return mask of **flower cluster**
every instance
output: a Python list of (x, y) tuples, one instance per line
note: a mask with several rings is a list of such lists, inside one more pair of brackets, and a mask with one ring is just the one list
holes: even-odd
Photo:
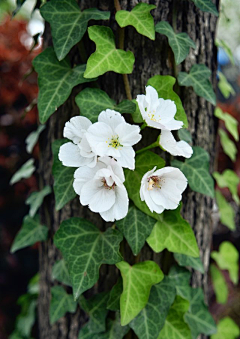
[[(122, 219), (127, 215), (129, 202), (128, 195), (124, 184), (125, 178), (123, 168), (135, 170), (135, 154), (133, 146), (142, 139), (139, 126), (128, 124), (121, 114), (112, 110), (108, 109), (99, 113), (98, 122), (92, 124), (86, 117), (78, 116), (73, 117), (65, 124), (63, 135), (71, 141), (61, 145), (59, 152), (59, 158), (64, 166), (76, 167), (73, 186), (75, 191), (80, 196), (80, 204), (88, 206), (91, 211), (99, 213), (105, 221), (112, 221)], [(138, 95), (137, 100), (142, 116), (148, 126), (161, 130), (159, 145), (171, 154), (190, 157), (193, 149), (184, 141), (177, 142), (170, 131), (182, 128), (183, 123), (174, 119), (176, 112), (176, 104), (170, 100), (159, 99), (157, 91), (149, 85), (146, 89), (146, 95)], [(166, 167), (157, 171), (155, 167), (143, 176), (141, 183), (140, 196), (152, 212), (162, 213), (164, 209), (176, 209), (182, 197), (181, 195), (187, 185), (187, 180), (179, 169), (171, 167)]]

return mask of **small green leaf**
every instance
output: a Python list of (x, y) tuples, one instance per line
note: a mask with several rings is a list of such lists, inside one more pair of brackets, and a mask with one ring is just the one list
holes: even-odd
[(129, 208), (127, 216), (123, 219), (116, 222), (118, 228), (123, 234), (132, 250), (135, 257), (140, 251), (144, 245), (146, 239), (150, 234), (154, 225), (156, 222), (156, 220), (150, 217), (133, 206)]
[(138, 33), (143, 35), (147, 37), (152, 40), (156, 40), (155, 39), (154, 20), (151, 14), (149, 12), (157, 7), (155, 5), (151, 5), (144, 3), (139, 3), (129, 12), (130, 11), (121, 10), (116, 12), (115, 18), (120, 27), (132, 26), (136, 29)]
[(176, 81), (175, 77), (169, 76), (156, 75), (154, 76), (148, 80), (147, 85), (149, 85), (153, 87), (157, 90), (159, 97), (165, 99), (169, 99), (175, 102), (175, 103), (177, 110), (176, 114), (174, 118), (183, 122), (183, 127), (187, 128), (188, 127), (188, 123), (186, 114), (184, 108), (183, 108), (181, 100), (177, 94), (173, 91), (173, 87)]
[(215, 260), (220, 269), (229, 271), (230, 278), (235, 285), (237, 285), (238, 281), (238, 274), (239, 268), (238, 264), (239, 258), (239, 254), (236, 248), (229, 242), (226, 241), (222, 243), (221, 244), (219, 248), (219, 252), (214, 251), (211, 253), (211, 257)]
[(79, 65), (73, 68), (72, 69), (69, 60), (65, 59), (59, 62), (56, 57), (53, 48), (49, 47), (36, 57), (33, 61), (33, 66), (38, 74), (38, 83), (39, 87), (38, 104), (39, 118), (41, 123), (45, 123), (48, 119), (57, 109), (60, 106), (66, 101), (70, 94), (72, 90), (76, 85), (91, 81), (93, 80), (84, 79), (83, 74), (85, 70), (85, 65)]
[(54, 242), (57, 248), (59, 248), (62, 253), (67, 265), (71, 279), (73, 290), (75, 300), (85, 291), (92, 287), (97, 282), (99, 275), (99, 269), (102, 264), (114, 264), (122, 260), (119, 250), (119, 245), (123, 237), (119, 231), (109, 228), (103, 233), (98, 230), (98, 228), (88, 221), (84, 219), (76, 218), (70, 218), (70, 219), (63, 221), (54, 237)]
[(216, 117), (224, 121), (225, 123), (226, 128), (228, 131), (234, 138), (237, 142), (239, 140), (238, 127), (238, 121), (232, 116), (228, 113), (227, 112), (223, 112), (220, 107), (216, 107), (214, 114)]
[(157, 169), (163, 168), (165, 165), (165, 160), (155, 153), (152, 152), (147, 150), (137, 155), (135, 164), (136, 170), (137, 172), (143, 176), (144, 174), (150, 170), (152, 170), (156, 165)]
[(46, 196), (51, 193), (51, 188), (50, 186), (46, 186), (40, 191), (36, 192), (32, 192), (28, 198), (27, 197), (26, 204), (29, 205), (30, 205), (29, 215), (32, 217), (34, 217), (37, 211), (42, 204), (45, 197)]
[(34, 159), (30, 159), (25, 163), (24, 163), (20, 169), (13, 175), (10, 181), (10, 185), (12, 185), (16, 183), (22, 179), (25, 179), (31, 177), (32, 173), (33, 174), (35, 170), (34, 161)]
[(52, 143), (52, 150), (54, 159), (53, 164), (52, 171), (54, 179), (54, 184), (53, 186), (56, 204), (55, 206), (56, 210), (60, 210), (65, 204), (73, 199), (76, 195), (76, 194), (73, 188), (74, 173), (76, 169), (74, 168), (63, 166), (61, 162), (58, 158), (59, 147), (68, 141), (65, 139), (60, 139), (56, 140)]
[(148, 302), (146, 306), (137, 316), (137, 317), (130, 322), (130, 326), (135, 332), (139, 339), (156, 339), (159, 333), (163, 327), (170, 307), (174, 301), (176, 293), (174, 284), (166, 276), (163, 281), (158, 284), (153, 286), (151, 290)]
[(61, 60), (67, 55), (71, 48), (81, 40), (83, 36), (87, 29), (88, 21), (91, 20), (108, 20), (110, 16), (110, 12), (102, 12), (95, 8), (90, 8), (85, 10), (81, 12), (79, 7), (75, 0), (52, 0), (41, 7), (41, 14), (45, 20), (49, 22), (51, 26), (51, 32), (53, 40), (54, 49), (59, 60)]
[(234, 171), (227, 169), (221, 174), (217, 172), (215, 172), (214, 171), (213, 176), (217, 182), (217, 184), (220, 188), (224, 188), (227, 187), (230, 191), (233, 197), (234, 201), (238, 204), (239, 204), (238, 190), (238, 186), (240, 181), (240, 179), (236, 173)]
[(177, 266), (172, 266), (169, 272), (169, 273), (168, 277), (174, 286), (175, 286), (177, 294), (178, 295), (187, 300), (191, 300), (191, 292), (190, 281), (191, 273), (186, 269), (182, 267), (180, 267), (176, 265)]
[(191, 144), (192, 144), (192, 137), (190, 131), (189, 131), (185, 129), (182, 129), (178, 130), (178, 135), (179, 139)]
[(26, 139), (26, 145), (27, 143), (26, 149), (28, 153), (32, 153), (33, 149), (36, 144), (38, 140), (39, 136), (43, 130), (44, 130), (46, 126), (44, 125), (39, 125), (36, 131), (31, 132)]
[(107, 309), (114, 311), (120, 310), (120, 297), (122, 293), (123, 289), (123, 286), (122, 279), (123, 278), (119, 277), (117, 283), (115, 284), (110, 292), (108, 301), (107, 305)]
[(224, 304), (227, 302), (228, 294), (228, 288), (224, 277), (222, 273), (214, 264), (210, 265), (210, 272), (213, 285), (216, 296), (216, 299), (219, 304)]
[(239, 327), (230, 317), (226, 317), (222, 319), (221, 319), (217, 325), (217, 333), (212, 335), (211, 338), (212, 339), (235, 339), (239, 338), (240, 332)]
[(213, 198), (214, 196), (214, 182), (209, 172), (209, 154), (205, 150), (200, 147), (193, 147), (193, 154), (191, 158), (187, 159), (183, 162), (174, 159), (171, 163), (172, 166), (180, 169), (184, 174), (187, 177), (189, 185), (192, 190), (209, 196)]
[(56, 262), (55, 263), (52, 269), (52, 279), (62, 283), (68, 286), (71, 286), (71, 282), (69, 273), (68, 269), (64, 260), (63, 259)]
[(178, 75), (178, 81), (181, 86), (192, 86), (196, 94), (204, 98), (208, 101), (214, 105), (216, 105), (216, 97), (209, 79), (211, 75), (211, 71), (205, 65), (201, 64), (194, 64), (191, 68), (190, 72), (188, 73), (184, 72), (180, 72)]
[(190, 256), (182, 254), (176, 253), (174, 253), (174, 257), (177, 262), (180, 266), (189, 267), (191, 267), (200, 272), (203, 274), (204, 274), (204, 268), (202, 262), (200, 258), (194, 258)]
[(226, 42), (227, 41), (225, 41), (221, 39), (217, 39), (215, 40), (215, 44), (218, 48), (219, 47), (223, 48), (226, 53), (228, 56), (233, 66), (234, 65), (235, 65), (233, 54), (232, 50), (231, 49)]
[(123, 293), (121, 294), (120, 301), (121, 325), (124, 326), (128, 324), (131, 320), (137, 316), (140, 311), (144, 308), (148, 301), (150, 292), (152, 286), (160, 282), (164, 278), (162, 271), (156, 263), (152, 261), (147, 261), (138, 263), (132, 266), (131, 266), (126, 262), (122, 261), (116, 265), (121, 272), (122, 277), (123, 281)]
[(196, 6), (197, 7), (201, 10), (205, 12), (208, 12), (214, 14), (216, 16), (220, 15), (219, 14), (217, 9), (214, 3), (210, 0), (192, 0)]
[(34, 218), (29, 217), (31, 216), (26, 216), (23, 221), (23, 224), (20, 230), (17, 234), (15, 238), (11, 247), (11, 253), (13, 253), (20, 249), (30, 246), (34, 244), (39, 241), (43, 241), (47, 239), (48, 229), (46, 226), (41, 225), (39, 220), (39, 216), (35, 216)]
[(75, 301), (74, 300), (72, 295), (68, 294), (62, 286), (55, 286), (51, 288), (51, 294), (52, 296), (50, 304), (50, 324), (54, 323), (62, 317), (68, 312), (73, 313), (76, 311), (77, 306), (77, 302)]
[(131, 114), (133, 114), (135, 112), (136, 108), (136, 104), (132, 101), (126, 99), (122, 101), (119, 104), (114, 107), (114, 110), (120, 112), (122, 114), (126, 113)]
[(17, 304), (21, 307), (21, 311), (17, 318), (15, 327), (20, 336), (21, 339), (24, 338), (30, 338), (32, 328), (34, 324), (36, 319), (36, 315), (37, 297), (36, 295), (34, 296), (28, 293), (25, 294), (20, 296), (18, 300), (17, 299)]
[(167, 36), (169, 44), (173, 51), (175, 59), (177, 64), (180, 64), (187, 56), (189, 52), (190, 47), (194, 48), (195, 50), (196, 46), (194, 42), (186, 33), (182, 33), (176, 34), (173, 29), (169, 23), (165, 21), (160, 21), (162, 22), (157, 23), (155, 27), (156, 32), (157, 32), (166, 36)]
[(228, 81), (224, 74), (222, 72), (218, 71), (219, 80), (218, 85), (219, 89), (226, 100), (227, 99), (231, 96), (229, 95), (235, 95), (236, 93), (234, 89)]
[(219, 210), (220, 218), (221, 223), (226, 226), (231, 230), (235, 230), (236, 229), (235, 220), (235, 212), (231, 205), (227, 201), (221, 193), (219, 190), (215, 191), (217, 205)]
[(219, 132), (220, 140), (223, 150), (224, 151), (226, 155), (228, 155), (233, 162), (237, 161), (236, 160), (237, 150), (237, 148), (234, 142), (229, 138), (227, 134), (223, 129), (219, 129)]
[(105, 73), (109, 71), (113, 71), (117, 73), (124, 74), (128, 74), (132, 73), (134, 63), (135, 59), (133, 53), (130, 51), (124, 51), (116, 48), (115, 44), (114, 35), (112, 31), (109, 27), (95, 25), (88, 28), (88, 33), (91, 40), (95, 42), (96, 46), (96, 51), (89, 57), (84, 75), (85, 78), (94, 78)]

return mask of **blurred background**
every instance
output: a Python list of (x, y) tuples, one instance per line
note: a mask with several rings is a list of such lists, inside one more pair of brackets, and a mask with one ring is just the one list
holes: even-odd
[[(0, 339), (37, 338), (37, 327), (35, 320), (37, 289), (38, 253), (38, 244), (11, 254), (10, 249), (12, 242), (22, 223), (23, 217), (28, 213), (29, 207), (24, 203), (30, 194), (38, 189), (37, 182), (37, 173), (10, 186), (9, 183), (12, 176), (30, 157), (26, 149), (26, 139), (30, 133), (38, 129), (36, 100), (38, 92), (36, 73), (33, 71), (31, 63), (35, 56), (41, 52), (44, 23), (37, 8), (42, 1), (32, 0), (26, 0), (22, 8), (18, 11), (21, 0), (0, 0), (0, 160)], [(238, 283), (239, 273), (240, 232), (239, 184), (240, 170), (240, 141), (229, 132), (231, 122), (240, 133), (240, 10), (239, 1), (222, 0), (217, 32), (216, 43), (218, 47), (218, 84), (217, 95), (218, 101), (216, 115), (219, 119), (219, 134), (216, 141), (217, 158), (215, 163), (216, 195), (216, 202), (213, 213), (214, 232), (212, 242), (212, 265), (210, 271), (209, 306), (212, 314), (217, 323), (225, 317), (230, 317), (236, 324), (240, 325), (240, 287)], [(231, 253), (232, 262), (222, 263), (226, 251)], [(37, 143), (32, 155), (37, 162), (39, 151)], [(221, 142), (226, 145), (223, 150)]]

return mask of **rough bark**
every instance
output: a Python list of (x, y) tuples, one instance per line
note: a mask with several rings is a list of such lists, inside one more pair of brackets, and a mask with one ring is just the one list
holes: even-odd
[[(77, 197), (58, 212), (54, 210), (54, 198), (53, 194), (46, 199), (41, 211), (42, 222), (48, 226), (50, 230), (49, 240), (41, 245), (40, 254), (40, 285), (39, 308), (39, 330), (41, 339), (76, 339), (81, 326), (86, 320), (84, 313), (78, 309), (75, 315), (67, 315), (50, 327), (48, 314), (50, 298), (50, 287), (56, 283), (51, 280), (51, 272), (54, 262), (60, 258), (60, 254), (53, 244), (53, 236), (62, 221), (73, 216), (85, 217), (104, 230), (108, 225), (96, 214), (91, 213), (88, 209), (81, 206)], [(173, 10), (177, 12), (176, 23), (177, 30), (187, 32), (196, 43), (197, 47), (180, 66), (179, 70), (188, 71), (194, 63), (205, 63), (212, 71), (212, 80), (215, 85), (216, 73), (216, 51), (214, 44), (216, 25), (216, 17), (207, 13), (203, 13), (195, 7), (192, 1), (158, 0), (153, 1), (143, 1), (156, 5), (157, 9), (153, 11), (155, 22), (162, 20), (173, 22)], [(149, 77), (157, 74), (166, 75), (176, 75), (172, 61), (172, 53), (168, 45), (166, 37), (156, 33), (156, 41), (154, 42), (138, 34), (133, 27), (126, 27), (125, 32), (125, 49), (133, 50), (136, 60), (133, 73), (128, 77), (133, 98), (140, 93), (144, 93), (144, 88)], [(184, 107), (188, 117), (190, 131), (193, 137), (193, 143), (206, 149), (210, 153), (213, 164), (214, 151), (215, 131), (212, 105), (196, 95), (191, 88), (176, 88), (180, 93)], [(189, 221), (195, 232), (206, 272), (208, 269), (212, 230), (211, 219), (212, 199), (188, 190), (184, 195), (183, 208), (183, 217)], [(62, 138), (63, 125), (71, 116), (78, 115), (79, 111), (74, 101), (75, 95), (81, 90), (81, 86), (77, 86), (68, 101), (54, 113), (47, 123), (47, 127), (41, 138), (40, 145), (41, 153), (39, 171), (41, 185), (53, 185), (53, 180), (51, 172), (52, 160), (51, 144), (55, 139)], [(126, 97), (122, 76), (114, 73), (110, 72), (99, 78), (100, 87), (118, 102)], [(96, 291), (109, 290), (116, 281), (117, 273), (114, 266), (103, 266), (100, 273), (100, 282), (92, 289)], [(117, 25), (114, 19), (115, 10), (112, 1), (83, 0), (81, 4), (81, 8), (97, 7), (103, 10), (111, 10), (111, 21), (102, 23), (108, 25), (117, 33)], [(140, 261), (148, 259), (155, 259), (166, 271), (168, 266), (166, 254), (153, 254), (152, 250), (146, 245), (142, 251)], [(203, 275), (193, 271), (192, 282), (193, 287), (202, 286), (207, 293), (207, 273)], [(138, 1), (130, 0), (120, 1), (122, 9), (131, 10)], [(150, 133), (147, 128), (144, 132), (144, 140), (148, 142), (155, 141), (157, 133)], [(94, 50), (94, 44), (85, 37), (84, 41), (88, 54)], [(81, 61), (78, 50), (76, 47), (71, 53), (73, 63)], [(50, 30), (47, 24), (45, 35), (45, 45), (51, 44)], [(128, 262), (132, 260), (129, 254)], [(126, 247), (126, 253), (130, 253)]]

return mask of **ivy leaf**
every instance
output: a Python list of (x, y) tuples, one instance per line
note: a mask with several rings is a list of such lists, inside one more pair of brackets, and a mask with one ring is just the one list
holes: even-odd
[[(91, 81), (93, 80), (86, 79), (82, 76), (85, 70), (85, 65), (79, 65), (73, 68), (72, 69), (69, 60), (65, 59), (59, 62), (54, 52), (53, 48), (50, 47), (46, 49), (33, 60), (33, 66), (38, 74), (38, 83), (39, 87), (38, 104), (39, 118), (41, 123), (45, 123), (48, 119), (56, 110), (60, 106), (66, 101), (70, 94), (72, 90), (76, 85)], [(57, 24), (59, 25), (59, 21)]]
[(172, 166), (180, 169), (184, 174), (187, 177), (190, 188), (194, 191), (204, 194), (213, 198), (214, 196), (214, 182), (209, 172), (209, 155), (203, 148), (197, 146), (193, 147), (193, 154), (191, 158), (187, 159), (183, 162), (174, 159), (171, 163)]
[(21, 306), (21, 311), (19, 315), (17, 317), (16, 324), (15, 326), (17, 331), (19, 332), (20, 338), (30, 338), (31, 331), (36, 319), (36, 310), (37, 302), (36, 297), (34, 297), (28, 293), (26, 293), (18, 298), (17, 303), (17, 304)]
[(145, 243), (146, 238), (149, 236), (156, 221), (156, 220), (150, 217), (133, 206), (129, 208), (127, 216), (123, 219), (116, 222), (116, 225), (123, 234), (132, 250), (135, 257), (140, 251)]
[(231, 49), (225, 41), (221, 39), (217, 39), (215, 40), (215, 44), (218, 48), (219, 47), (223, 48), (230, 60), (233, 66), (235, 65), (233, 53)]
[(148, 238), (147, 242), (154, 251), (158, 253), (162, 251), (166, 248), (168, 251), (173, 252), (184, 254), (194, 257), (199, 257), (199, 251), (197, 243), (192, 229), (188, 222), (182, 218), (180, 212), (180, 207), (175, 210), (171, 210), (165, 211), (159, 216), (159, 220), (154, 226), (152, 232)]
[(236, 339), (239, 337), (240, 333), (239, 327), (230, 317), (226, 317), (222, 319), (221, 319), (217, 325), (217, 333), (212, 335), (211, 338), (212, 339)]
[(219, 132), (220, 140), (224, 153), (228, 155), (233, 162), (237, 161), (236, 160), (237, 150), (237, 148), (233, 141), (229, 138), (227, 134), (223, 129), (219, 129)]
[(40, 191), (36, 192), (32, 192), (28, 198), (27, 197), (26, 204), (29, 205), (30, 205), (29, 215), (32, 217), (34, 217), (37, 211), (42, 204), (45, 197), (46, 196), (51, 193), (51, 188), (50, 186), (46, 186)]
[(71, 286), (71, 282), (70, 277), (65, 261), (63, 259), (56, 262), (55, 263), (52, 269), (52, 279), (62, 283), (68, 286)]
[(76, 194), (73, 188), (74, 173), (76, 169), (74, 168), (63, 166), (61, 162), (58, 158), (59, 147), (68, 141), (65, 139), (60, 139), (56, 140), (52, 143), (52, 151), (54, 160), (53, 163), (52, 171), (54, 179), (54, 184), (53, 186), (56, 204), (55, 203), (55, 207), (57, 211), (61, 209), (65, 204), (73, 199), (76, 195)]
[(238, 121), (232, 116), (229, 113), (221, 111), (220, 107), (216, 107), (214, 114), (216, 117), (224, 121), (225, 123), (226, 128), (228, 131), (234, 138), (237, 142), (239, 140), (238, 127)]
[(234, 201), (238, 204), (239, 204), (238, 190), (238, 186), (240, 181), (240, 179), (236, 173), (234, 171), (227, 169), (221, 174), (217, 172), (215, 172), (214, 171), (213, 176), (217, 182), (217, 184), (220, 188), (224, 188), (227, 187), (230, 191), (233, 197)]
[(177, 111), (174, 117), (177, 120), (179, 120), (183, 122), (183, 127), (187, 128), (188, 127), (188, 123), (186, 114), (182, 105), (181, 99), (179, 97), (173, 90), (173, 87), (176, 81), (175, 77), (170, 76), (166, 76), (156, 75), (154, 76), (148, 80), (147, 85), (154, 87), (157, 91), (160, 98), (167, 99), (174, 101), (177, 109)]
[(132, 26), (136, 29), (138, 33), (143, 35), (147, 37), (152, 40), (156, 40), (155, 39), (154, 20), (151, 14), (149, 12), (157, 7), (155, 5), (151, 5), (144, 3), (139, 3), (129, 12), (130, 11), (121, 10), (116, 12), (115, 18), (120, 27)]
[(34, 173), (35, 169), (34, 163), (34, 159), (30, 159), (25, 163), (24, 163), (20, 169), (13, 175), (10, 181), (10, 185), (12, 185), (16, 183), (22, 179), (26, 179), (30, 177)]
[(15, 238), (11, 247), (11, 253), (13, 253), (20, 249), (30, 246), (34, 244), (39, 241), (43, 241), (47, 239), (48, 229), (46, 226), (41, 225), (39, 220), (39, 216), (36, 216), (33, 218), (27, 215), (23, 220), (23, 224), (20, 230), (17, 234)]
[(178, 135), (179, 139), (191, 144), (192, 144), (192, 137), (190, 131), (187, 130), (182, 128), (183, 129), (178, 130)]
[(147, 171), (152, 170), (156, 165), (157, 167), (157, 169), (163, 168), (165, 165), (165, 160), (155, 153), (152, 152), (147, 150), (137, 155), (135, 164), (136, 170), (137, 172), (143, 176)]
[(126, 262), (122, 261), (116, 264), (117, 268), (121, 271), (123, 282), (123, 291), (120, 298), (120, 303), (121, 325), (124, 326), (128, 324), (132, 319), (136, 317), (141, 310), (145, 307), (148, 301), (150, 292), (152, 286), (160, 282), (164, 278), (162, 271), (156, 263), (152, 261), (146, 261), (138, 263), (132, 266), (131, 266)]
[(225, 304), (227, 302), (228, 294), (228, 288), (224, 277), (222, 273), (214, 264), (210, 265), (210, 272), (214, 290), (215, 291), (217, 303), (221, 304)]
[(157, 339), (158, 335), (163, 327), (170, 307), (174, 301), (176, 293), (174, 285), (166, 276), (163, 281), (158, 284), (153, 286), (151, 290), (148, 302), (146, 306), (137, 316), (137, 317), (130, 322), (130, 326), (135, 332), (139, 339)]
[(238, 273), (239, 269), (238, 264), (239, 258), (239, 254), (236, 248), (229, 242), (226, 241), (220, 244), (219, 251), (220, 252), (212, 251), (211, 256), (216, 262), (219, 268), (223, 270), (228, 270), (229, 272), (230, 278), (235, 285), (237, 285), (238, 281)]
[(87, 9), (81, 12), (79, 7), (75, 0), (52, 0), (41, 7), (41, 14), (45, 20), (49, 22), (51, 26), (51, 32), (53, 39), (53, 43), (55, 52), (59, 60), (62, 60), (67, 55), (71, 48), (81, 40), (83, 36), (87, 29), (88, 21), (91, 20), (108, 20), (110, 16), (110, 12), (102, 12), (95, 8)]
[(122, 260), (119, 250), (119, 245), (123, 237), (119, 231), (109, 228), (103, 233), (98, 230), (98, 228), (88, 221), (80, 218), (70, 218), (70, 219), (63, 221), (54, 237), (54, 242), (56, 246), (62, 253), (67, 265), (71, 279), (73, 290), (75, 300), (85, 291), (92, 287), (97, 282), (99, 275), (99, 269), (102, 264), (114, 264)]
[(107, 309), (114, 311), (120, 310), (120, 297), (122, 293), (123, 289), (123, 284), (122, 279), (123, 278), (119, 277), (117, 283), (115, 284), (110, 292), (108, 301), (107, 305)]
[(184, 315), (184, 319), (185, 321), (189, 326), (191, 330), (192, 336), (193, 339), (196, 339), (200, 333), (201, 334), (210, 335), (215, 333), (216, 331), (216, 327), (215, 323), (204, 302), (204, 297), (203, 290), (200, 288), (192, 288), (191, 291), (191, 296), (190, 307), (189, 312), (188, 312)]
[(236, 229), (235, 220), (235, 212), (231, 205), (227, 201), (221, 193), (221, 192), (217, 190), (215, 193), (216, 195), (216, 200), (218, 207), (220, 216), (220, 220), (223, 225), (227, 226), (230, 230), (234, 230)]
[(189, 267), (191, 267), (197, 270), (203, 274), (204, 274), (204, 268), (202, 262), (200, 258), (194, 258), (190, 256), (182, 254), (176, 253), (174, 253), (174, 257), (177, 262), (180, 266)]
[(219, 80), (218, 85), (218, 87), (225, 99), (227, 99), (231, 96), (229, 95), (235, 95), (236, 93), (234, 89), (228, 81), (227, 79), (222, 72), (218, 71)]
[(135, 111), (136, 105), (132, 102), (128, 100), (124, 100), (118, 105), (109, 97), (107, 93), (99, 89), (95, 88), (85, 88), (76, 96), (75, 100), (80, 110), (80, 114), (86, 117), (94, 123), (98, 120), (98, 116), (100, 112), (107, 109), (111, 109), (117, 111), (121, 113), (134, 113)]
[(170, 280), (174, 285), (176, 289), (177, 295), (178, 295), (187, 300), (191, 300), (191, 287), (189, 286), (190, 282), (191, 273), (186, 269), (178, 266), (172, 266), (169, 272), (168, 278), (170, 279)]
[(75, 313), (77, 306), (77, 302), (75, 301), (74, 300), (72, 295), (68, 294), (62, 286), (55, 286), (51, 288), (51, 294), (52, 296), (50, 304), (50, 324), (54, 323), (62, 317), (68, 312), (73, 313)]
[(180, 72), (178, 75), (178, 81), (181, 86), (188, 86), (186, 87), (192, 86), (196, 94), (204, 98), (208, 101), (214, 105), (216, 105), (216, 96), (214, 92), (211, 84), (209, 80), (211, 73), (210, 69), (203, 64), (196, 64), (191, 67), (191, 69), (189, 73), (184, 72)]
[(36, 144), (38, 140), (39, 136), (43, 130), (44, 130), (46, 126), (44, 125), (39, 125), (36, 131), (31, 132), (26, 139), (26, 145), (27, 143), (26, 149), (28, 153), (32, 153), (33, 149)]
[(95, 25), (88, 28), (88, 33), (91, 40), (95, 42), (96, 46), (96, 51), (89, 57), (84, 75), (85, 78), (93, 78), (103, 74), (109, 71), (113, 71), (117, 73), (124, 74), (128, 74), (132, 73), (134, 61), (135, 61), (134, 54), (130, 51), (124, 51), (116, 48), (115, 44), (114, 35), (112, 31), (109, 27)]
[(192, 0), (196, 6), (197, 7), (201, 10), (205, 12), (208, 12), (214, 14), (216, 16), (220, 15), (219, 14), (217, 9), (215, 5), (211, 0)]
[(186, 33), (182, 33), (176, 34), (173, 29), (171, 25), (167, 22), (166, 21), (162, 21), (158, 23), (157, 23), (155, 27), (156, 32), (157, 32), (166, 36), (167, 36), (168, 40), (170, 46), (173, 51), (175, 59), (177, 64), (180, 64), (187, 56), (189, 52), (190, 47), (194, 48), (195, 50), (196, 46), (194, 42)]

